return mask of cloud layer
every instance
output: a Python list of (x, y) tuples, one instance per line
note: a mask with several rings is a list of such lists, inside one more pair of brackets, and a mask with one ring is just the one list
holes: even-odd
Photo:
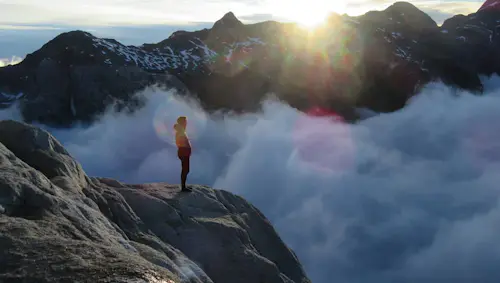
[(0, 5), (0, 23), (15, 24), (40, 24), (47, 23), (81, 25), (111, 25), (166, 24), (185, 24), (190, 22), (207, 21), (213, 22), (221, 17), (230, 10), (243, 15), (258, 13), (264, 1), (248, 0), (213, 0), (209, 1), (193, 0), (179, 2), (174, 0), (150, 0), (146, 1), (132, 0), (88, 0), (83, 2), (78, 0), (48, 0), (42, 3), (36, 0), (1, 0)]
[[(374, 0), (356, 0), (330, 1), (323, 0), (301, 1), (265, 0), (213, 0), (209, 1), (195, 0), (184, 1), (164, 0), (150, 0), (146, 1), (132, 0), (88, 0), (83, 2), (78, 0), (49, 0), (42, 2), (35, 0), (1, 0), (0, 5), (0, 24), (30, 24), (34, 25), (50, 23), (55, 24), (68, 24), (84, 26), (94, 25), (117, 25), (146, 24), (150, 25), (167, 24), (185, 24), (189, 22), (213, 22), (219, 19), (228, 11), (233, 11), (237, 16), (250, 18), (254, 15), (270, 14), (270, 18), (286, 18), (290, 20), (300, 20), (323, 16), (328, 10), (353, 15), (361, 14), (373, 9), (382, 9), (396, 1)], [(477, 10), (483, 1), (443, 1), (422, 0), (411, 2), (420, 8), (431, 9), (448, 13), (469, 13)]]
[(22, 58), (15, 56), (14, 56), (10, 58), (0, 58), (0, 67), (8, 66), (9, 65), (13, 65), (18, 63), (22, 61)]
[[(298, 255), (314, 283), (346, 282), (353, 283), (404, 282), (499, 282), (500, 274), (497, 266), (500, 261), (500, 210), (498, 205), (500, 193), (500, 123), (498, 78), (484, 81), (490, 91), (484, 98), (453, 91), (440, 84), (431, 84), (403, 110), (370, 118), (354, 125), (348, 125), (306, 117), (292, 108), (274, 101), (267, 102), (262, 113), (249, 115), (208, 117), (192, 102), (185, 102), (166, 92), (150, 89), (141, 94), (150, 97), (147, 106), (131, 116), (109, 112), (104, 115), (101, 121), (89, 128), (77, 128), (67, 131), (51, 130), (83, 165), (88, 174), (115, 178), (134, 183), (166, 181), (179, 184), (180, 163), (172, 144), (171, 127), (178, 115), (187, 115), (194, 150), (189, 182), (211, 185), (240, 194), (263, 211), (275, 226), (284, 240)], [(0, 111), (0, 117), (16, 115), (16, 110)]]

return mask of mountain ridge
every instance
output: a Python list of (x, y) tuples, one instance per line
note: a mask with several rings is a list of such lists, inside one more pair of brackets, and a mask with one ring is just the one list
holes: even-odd
[[(500, 54), (495, 48), (498, 44), (496, 27), (500, 14), (493, 10), (480, 9), (476, 14), (454, 16), (438, 26), (434, 20), (411, 3), (397, 2), (382, 11), (372, 11), (357, 17), (332, 14), (324, 24), (311, 33), (296, 24), (270, 21), (244, 25), (232, 12), (228, 12), (210, 28), (192, 32), (178, 31), (159, 43), (146, 43), (140, 46), (126, 46), (113, 39), (98, 38), (87, 32), (75, 31), (61, 34), (27, 57), (18, 65), (0, 68), (0, 92), (9, 97), (23, 93), (19, 103), (26, 121), (35, 121), (58, 126), (69, 126), (74, 122), (92, 122), (95, 116), (118, 100), (127, 109), (135, 108), (141, 105), (133, 95), (140, 89), (155, 84), (164, 85), (166, 89), (174, 87), (179, 93), (196, 97), (205, 109), (241, 112), (258, 111), (260, 104), (270, 93), (301, 111), (319, 105), (337, 112), (349, 121), (357, 120), (355, 109), (360, 107), (379, 112), (391, 112), (399, 109), (428, 82), (440, 80), (447, 84), (479, 93), (483, 91), (480, 75), (488, 76), (500, 72)], [(40, 85), (37, 74), (52, 73), (53, 86)], [(7, 108), (14, 100), (0, 97), (0, 104)], [(68, 78), (62, 79), (63, 73), (69, 73)], [(80, 115), (73, 115), (75, 108)], [(96, 86), (88, 90), (86, 85)]]

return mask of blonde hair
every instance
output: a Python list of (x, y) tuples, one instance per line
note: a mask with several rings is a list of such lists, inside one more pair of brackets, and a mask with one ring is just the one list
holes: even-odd
[(177, 131), (182, 131), (186, 128), (185, 127), (187, 120), (186, 116), (179, 116), (175, 125), (174, 126), (174, 130)]

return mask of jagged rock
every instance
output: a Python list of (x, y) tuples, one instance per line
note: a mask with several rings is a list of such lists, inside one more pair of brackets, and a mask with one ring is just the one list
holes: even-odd
[(479, 9), (478, 11), (482, 12), (491, 11), (498, 11), (500, 8), (500, 1), (496, 0), (486, 0), (483, 4)]
[(235, 28), (242, 27), (243, 23), (239, 20), (236, 17), (233, 12), (228, 12), (219, 20), (214, 24), (213, 29)]
[(55, 138), (45, 131), (26, 124), (12, 121), (1, 121), (0, 126), (0, 282), (132, 282), (253, 283), (257, 282), (304, 283), (309, 282), (297, 258), (282, 242), (272, 226), (258, 210), (242, 198), (228, 192), (195, 185), (193, 193), (180, 193), (177, 186), (164, 184), (128, 185), (112, 179), (87, 177), (79, 165), (67, 152)]
[(36, 127), (10, 120), (0, 121), (0, 142), (16, 155), (19, 158), (37, 170), (44, 174), (47, 178), (66, 177), (74, 181), (76, 185), (83, 187), (87, 186), (88, 179), (79, 163), (75, 161), (59, 142), (49, 133)]

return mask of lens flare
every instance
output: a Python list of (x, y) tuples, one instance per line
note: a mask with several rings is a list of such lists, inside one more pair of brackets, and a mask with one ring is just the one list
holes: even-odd
[(349, 128), (342, 117), (334, 112), (320, 107), (313, 107), (298, 119), (294, 130), (293, 137), (295, 145), (295, 154), (303, 164), (311, 168), (325, 173), (334, 174), (340, 174), (345, 172), (353, 166), (354, 160), (354, 143), (350, 133)]
[[(203, 111), (199, 110), (199, 108), (188, 104), (173, 96), (171, 96), (158, 106), (154, 114), (153, 125), (157, 135), (161, 140), (175, 146), (175, 133), (173, 127), (179, 116), (186, 116), (188, 122), (186, 131), (191, 141), (196, 140), (201, 135), (205, 128), (207, 122), (207, 118)], [(172, 107), (172, 103), (176, 105), (176, 107)]]

